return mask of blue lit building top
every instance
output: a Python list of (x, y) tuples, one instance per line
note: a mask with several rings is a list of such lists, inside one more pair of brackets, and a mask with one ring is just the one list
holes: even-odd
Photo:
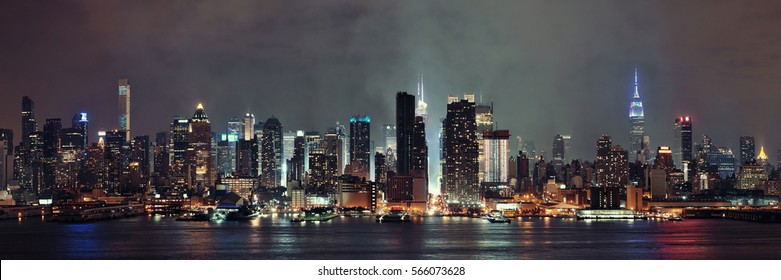
[(644, 117), (643, 106), (642, 101), (639, 94), (637, 68), (635, 68), (634, 79), (634, 91), (632, 101), (630, 105), (629, 117)]
[(358, 116), (352, 116), (350, 117), (350, 121), (351, 123), (362, 122), (370, 123), (370, 116), (367, 115), (362, 117)]

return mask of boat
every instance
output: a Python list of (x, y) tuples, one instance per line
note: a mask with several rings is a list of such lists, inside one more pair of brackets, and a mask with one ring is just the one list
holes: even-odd
[(487, 220), (491, 223), (511, 223), (511, 220), (507, 217), (501, 214), (501, 212), (499, 211), (493, 210), (495, 211), (492, 211), (484, 217)]
[(666, 219), (669, 221), (683, 221), (683, 218), (679, 216), (671, 216)]
[(195, 213), (195, 214), (183, 216), (176, 219), (176, 221), (211, 221), (212, 219), (212, 215), (204, 213)]
[(296, 214), (291, 218), (291, 222), (308, 222), (327, 221), (332, 219), (338, 216), (335, 210), (331, 208), (314, 208), (305, 211), (300, 214)]
[(236, 211), (228, 212), (224, 217), (225, 220), (232, 221), (237, 221), (252, 220), (260, 215), (256, 208), (247, 206), (242, 206)]
[(411, 215), (402, 210), (391, 210), (391, 211), (385, 214), (378, 217), (376, 221), (376, 222), (380, 223), (385, 222), (410, 222), (411, 218)]

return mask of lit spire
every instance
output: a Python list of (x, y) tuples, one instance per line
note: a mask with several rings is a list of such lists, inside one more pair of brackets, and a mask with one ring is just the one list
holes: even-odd
[(760, 161), (766, 161), (768, 160), (768, 156), (766, 155), (764, 150), (764, 146), (761, 146), (760, 152), (757, 158)]
[(419, 73), (418, 81), (417, 86), (417, 96), (418, 96), (420, 100), (424, 100), (423, 84), (422, 79), (422, 73)]
[(638, 74), (637, 67), (635, 67), (634, 76), (634, 91), (632, 100), (630, 104), (630, 109), (629, 116), (632, 117), (640, 117), (640, 118), (644, 117), (644, 114), (642, 100), (640, 99), (639, 90)]
[(197, 106), (197, 110), (203, 110), (204, 108), (202, 104), (203, 103), (199, 103)]
[(416, 110), (415, 114), (418, 116), (422, 116), (424, 118), (424, 122), (427, 118), (427, 104), (424, 100), (424, 91), (422, 79), (422, 73), (420, 73), (418, 77), (417, 90), (417, 96), (418, 98)]

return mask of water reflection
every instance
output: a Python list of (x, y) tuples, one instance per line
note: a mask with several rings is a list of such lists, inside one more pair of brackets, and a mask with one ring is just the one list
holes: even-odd
[(781, 259), (780, 224), (758, 224), (725, 220), (689, 220), (682, 222), (650, 221), (580, 221), (569, 219), (523, 217), (514, 219), (511, 224), (492, 224), (482, 219), (465, 217), (419, 217), (410, 223), (376, 223), (373, 217), (340, 217), (321, 223), (290, 223), (290, 215), (278, 214), (240, 222), (176, 222), (175, 217), (158, 215), (83, 224), (63, 224), (40, 221), (34, 217), (0, 222), (0, 256), (4, 259), (489, 259), (732, 259)]

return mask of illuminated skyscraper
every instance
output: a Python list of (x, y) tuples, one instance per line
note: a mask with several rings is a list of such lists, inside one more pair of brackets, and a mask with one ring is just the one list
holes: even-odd
[(383, 126), (385, 138), (385, 148), (383, 152), (386, 171), (391, 171), (396, 172), (397, 163), (396, 162), (396, 154), (398, 149), (397, 138), (397, 126), (394, 124), (387, 124)]
[(370, 130), (370, 117), (368, 116), (352, 116), (350, 119), (350, 163), (353, 171), (351, 172), (353, 176), (365, 178), (368, 180), (370, 177), (370, 159), (371, 153)]
[(675, 166), (674, 161), (672, 155), (673, 153), (669, 146), (662, 146), (658, 147), (655, 161), (654, 165), (656, 169), (663, 169), (668, 173), (674, 170)]
[(624, 188), (628, 182), (628, 152), (619, 146), (614, 146), (610, 151), (608, 155), (608, 161), (607, 182), (606, 187), (611, 188)]
[(87, 113), (79, 113), (73, 116), (72, 123), (72, 128), (80, 130), (81, 132), (83, 142), (80, 146), (81, 149), (85, 149), (88, 148), (89, 142), (89, 134)]
[(128, 187), (128, 173), (130, 150), (129, 142), (125, 142), (126, 132), (119, 130), (113, 130), (105, 132), (104, 159), (105, 171), (103, 180), (105, 190), (110, 194), (130, 194), (131, 190)]
[(44, 185), (48, 188), (52, 188), (56, 186), (56, 169), (58, 158), (60, 154), (61, 135), (62, 125), (61, 119), (57, 118), (46, 119), (43, 129), (44, 142), (43, 159)]
[(8, 166), (12, 163), (13, 147), (13, 131), (9, 129), (0, 129), (0, 190), (7, 190), (7, 182), (11, 175), (11, 167)]
[(293, 157), (294, 149), (294, 145), (296, 134), (294, 131), (288, 131), (283, 133), (283, 146), (282, 151), (283, 149), (282, 164), (282, 177), (283, 175), (282, 182), (283, 186), (287, 186), (287, 183), (289, 180), (288, 174), (290, 169), (290, 161)]
[(475, 104), (473, 95), (465, 95), (465, 98), (460, 100), (456, 97), (448, 97), (447, 113), (443, 122), (442, 143), (442, 175), (442, 181), (441, 190), (449, 202), (467, 204), (477, 204), (481, 202), (479, 183), (479, 174), (478, 149), (475, 114)]
[(415, 121), (415, 97), (405, 92), (398, 92), (396, 98), (396, 129), (397, 135), (396, 139), (397, 147), (396, 157), (397, 165), (397, 173), (400, 175), (409, 175), (412, 162), (412, 148), (413, 128)]
[(643, 138), (645, 133), (644, 130), (644, 115), (643, 104), (639, 94), (639, 88), (637, 69), (635, 67), (634, 78), (634, 91), (629, 110), (630, 131), (629, 148), (630, 161), (634, 162), (640, 159), (637, 154), (643, 154)]
[(559, 161), (563, 163), (565, 159), (565, 144), (564, 139), (561, 135), (557, 134), (554, 138), (552, 148), (552, 160), (555, 161)]
[(205, 188), (211, 186), (215, 183), (216, 172), (213, 166), (213, 162), (211, 157), (212, 143), (212, 138), (211, 127), (209, 119), (205, 112), (202, 104), (198, 104), (197, 108), (190, 122), (189, 147), (188, 146), (189, 160), (188, 165), (190, 169), (190, 187)]
[(483, 184), (503, 185), (506, 186), (509, 181), (509, 139), (510, 135), (509, 130), (502, 130), (490, 131), (483, 131), (483, 154), (485, 155), (485, 159), (482, 163), (484, 172)]
[(428, 119), (427, 110), (427, 103), (425, 102), (424, 95), (424, 90), (422, 78), (422, 74), (419, 74), (417, 86), (417, 105), (415, 109), (415, 115), (423, 117), (423, 122), (426, 123)]
[[(493, 113), (493, 104), (488, 105), (484, 104), (480, 104), (476, 103), (475, 110), (476, 118), (476, 139), (478, 147), (478, 162), (483, 162), (486, 160), (483, 151), (483, 143), (482, 139), (484, 131), (492, 131), (494, 126)], [(479, 169), (478, 178), (481, 183), (484, 177), (485, 170), (483, 170), (483, 165), (479, 165)]]
[(276, 187), (282, 185), (282, 164), (283, 144), (282, 125), (276, 117), (272, 116), (264, 123), (263, 134), (260, 147), (262, 156), (261, 171), (261, 185), (267, 187)]
[(34, 102), (29, 97), (25, 96), (22, 99), (22, 113), (21, 126), (21, 142), (23, 147), (28, 147), (30, 143), (29, 135), (37, 131), (37, 124), (35, 119)]
[(764, 150), (764, 146), (761, 146), (759, 156), (758, 154), (756, 159), (758, 164), (763, 165), (763, 166), (769, 163), (769, 159)]
[(126, 132), (125, 142), (131, 142), (130, 134), (131, 136), (131, 116), (130, 111), (131, 99), (131, 90), (129, 81), (126, 79), (120, 79), (118, 82), (118, 111), (119, 113), (118, 118), (119, 130)]
[(169, 157), (169, 168), (168, 172), (169, 178), (169, 182), (172, 188), (169, 190), (168, 194), (177, 196), (186, 191), (188, 184), (188, 169), (186, 165), (187, 158), (186, 155), (189, 145), (190, 124), (188, 118), (178, 117), (179, 116), (173, 118), (173, 120), (170, 126), (170, 142), (168, 151)]
[(610, 152), (612, 149), (612, 140), (610, 136), (606, 135), (602, 135), (597, 141), (597, 151), (595, 164), (596, 178), (596, 187), (604, 187), (608, 185), (609, 160)]
[(749, 162), (756, 158), (755, 141), (754, 136), (740, 136), (740, 162), (741, 164)]
[(673, 156), (676, 166), (680, 166), (685, 175), (684, 179), (689, 181), (688, 172), (692, 167), (693, 152), (692, 147), (692, 119), (688, 116), (681, 116), (675, 120), (674, 133), (675, 138), (673, 148)]
[(242, 140), (250, 140), (254, 139), (255, 133), (254, 129), (255, 121), (255, 117), (253, 114), (247, 113), (242, 119), (243, 128), (242, 129)]
[(410, 172), (413, 176), (424, 177), (428, 178), (428, 148), (426, 140), (426, 130), (425, 121), (422, 116), (416, 116), (413, 126), (412, 145), (412, 155), (410, 167)]

